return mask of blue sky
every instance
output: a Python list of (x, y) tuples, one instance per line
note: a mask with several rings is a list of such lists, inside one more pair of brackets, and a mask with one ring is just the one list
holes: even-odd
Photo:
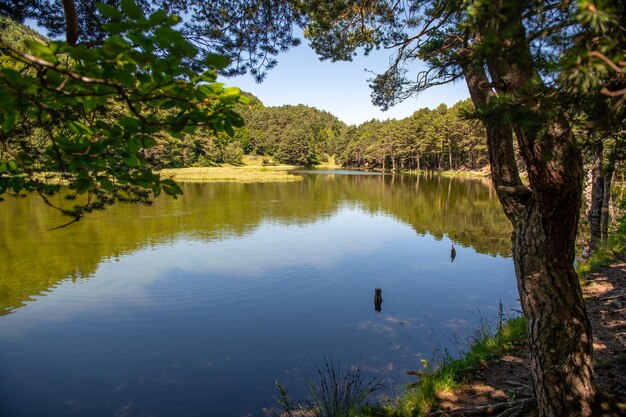
[(463, 80), (452, 84), (432, 88), (384, 112), (371, 104), (370, 91), (367, 80), (373, 76), (366, 69), (379, 73), (386, 69), (391, 52), (384, 50), (374, 51), (368, 56), (359, 55), (351, 62), (323, 62), (319, 60), (304, 38), (302, 44), (278, 56), (278, 65), (268, 73), (262, 84), (257, 84), (250, 75), (221, 80), (226, 84), (238, 87), (257, 96), (267, 106), (292, 105), (303, 104), (328, 111), (347, 124), (358, 124), (374, 118), (382, 120), (389, 119), (401, 119), (409, 116), (418, 109), (424, 107), (433, 108), (442, 103), (451, 105), (470, 96)]

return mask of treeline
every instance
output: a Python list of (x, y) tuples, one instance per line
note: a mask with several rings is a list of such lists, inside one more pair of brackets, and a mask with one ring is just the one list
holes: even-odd
[(250, 96), (253, 103), (249, 106), (240, 106), (237, 111), (245, 121), (245, 127), (235, 128), (232, 137), (225, 133), (216, 134), (206, 130), (198, 130), (192, 134), (183, 134), (176, 137), (170, 136), (161, 138), (158, 145), (150, 150), (148, 158), (154, 167), (172, 168), (194, 166), (214, 166), (226, 163), (236, 165), (241, 164), (244, 155), (253, 155), (260, 156), (265, 164), (285, 164), (303, 166), (311, 166), (328, 160), (329, 156), (336, 152), (335, 146), (345, 132), (346, 126), (331, 114), (308, 106), (300, 105), (295, 106), (265, 107), (255, 96)]
[(484, 132), (479, 122), (465, 117), (474, 110), (470, 100), (461, 101), (451, 107), (442, 104), (433, 110), (425, 108), (418, 110), (410, 117), (400, 120), (372, 120), (357, 126), (348, 126), (329, 113), (304, 105), (287, 105), (276, 107), (266, 107), (255, 97), (251, 96), (253, 104), (237, 109), (245, 121), (245, 127), (235, 129), (233, 136), (199, 131), (191, 135), (163, 138), (158, 147), (151, 150), (151, 162), (164, 167), (211, 166), (223, 163), (240, 164), (244, 155), (258, 155), (268, 164), (275, 163), (306, 166), (327, 162), (330, 156), (335, 156), (335, 161), (346, 167), (380, 170), (451, 170), (463, 168), (480, 169), (488, 164)]
[(371, 121), (347, 128), (339, 147), (338, 158), (343, 165), (352, 167), (398, 171), (411, 169), (426, 170), (453, 170), (462, 168), (479, 169), (488, 164), (485, 134), (480, 122), (467, 118), (475, 110), (469, 99), (456, 103), (452, 108), (442, 104), (433, 110), (425, 108), (418, 110), (410, 117), (401, 120)]
[(225, 162), (235, 164), (240, 163), (243, 154), (258, 155), (277, 163), (309, 166), (326, 162), (331, 155), (343, 166), (355, 168), (398, 171), (415, 169), (428, 170), (480, 169), (488, 164), (484, 131), (480, 123), (465, 117), (473, 111), (473, 106), (469, 100), (461, 101), (449, 108), (444, 103), (433, 110), (425, 108), (418, 110), (410, 117), (400, 120), (372, 120), (357, 126), (348, 126), (329, 113), (305, 105), (272, 107), (266, 107), (257, 99), (253, 97), (253, 105), (239, 110), (245, 121), (245, 127), (235, 130), (235, 136), (194, 135), (168, 141), (169, 155), (161, 155), (162, 161), (169, 160), (168, 166), (213, 165)]

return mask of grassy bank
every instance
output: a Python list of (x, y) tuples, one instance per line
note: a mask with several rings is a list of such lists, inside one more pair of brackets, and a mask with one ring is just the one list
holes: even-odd
[(170, 178), (182, 182), (237, 182), (244, 183), (267, 182), (289, 182), (300, 181), (301, 177), (296, 175), (292, 175), (286, 172), (296, 167), (290, 166), (242, 166), (240, 167), (222, 167), (165, 169), (161, 171), (161, 175), (166, 178)]
[(444, 391), (449, 391), (459, 386), (463, 381), (468, 371), (489, 360), (496, 357), (518, 345), (525, 343), (526, 337), (525, 318), (517, 317), (503, 323), (495, 335), (490, 335), (488, 331), (484, 330), (477, 331), (465, 355), (458, 359), (445, 358), (434, 365), (422, 359), (422, 369), (418, 372), (419, 380), (407, 388), (406, 392), (389, 404), (375, 406), (369, 412), (369, 416), (406, 417), (422, 416), (429, 413), (437, 403), (437, 394)]
[(626, 253), (626, 217), (620, 220), (617, 230), (609, 235), (606, 244), (603, 245), (597, 248), (586, 261), (577, 265), (576, 269), (582, 281), (587, 274), (599, 268), (604, 267), (609, 265), (617, 260), (618, 255)]

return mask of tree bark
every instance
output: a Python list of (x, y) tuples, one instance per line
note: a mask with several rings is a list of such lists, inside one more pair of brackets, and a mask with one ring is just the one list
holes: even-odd
[[(499, 199), (514, 228), (512, 239), (516, 278), (523, 311), (526, 318), (531, 359), (531, 374), (540, 417), (589, 416), (596, 393), (592, 365), (592, 335), (578, 278), (573, 267), (575, 242), (581, 201), (583, 172), (582, 159), (570, 128), (558, 111), (553, 112), (548, 120), (540, 94), (528, 94), (528, 85), (541, 83), (534, 70), (521, 19), (522, 9), (516, 1), (486, 2), (484, 14), (479, 17), (479, 29), (472, 49), (459, 56), (471, 97), (476, 107), (485, 109), (496, 94), (508, 94), (514, 97), (526, 90), (518, 110), (527, 111), (528, 120), (541, 124), (539, 128), (531, 123), (510, 124), (498, 113), (484, 117), (492, 179)], [(524, 185), (520, 178), (515, 156), (513, 141), (514, 135), (528, 171), (530, 186)], [(482, 34), (499, 41), (485, 60), (472, 52), (479, 51)]]
[(608, 157), (607, 165), (603, 173), (604, 186), (603, 189), (603, 198), (600, 219), (600, 229), (602, 242), (606, 243), (608, 237), (608, 233), (610, 218), (610, 211), (609, 209), (611, 197), (611, 190), (617, 157), (617, 145), (613, 145)]
[(75, 0), (62, 0), (62, 4), (63, 6), (66, 23), (66, 43), (71, 46), (76, 45), (78, 38), (79, 31), (78, 26), (76, 7), (74, 1)]
[(601, 216), (604, 198), (604, 177), (602, 167), (603, 162), (602, 159), (603, 152), (602, 141), (592, 147), (592, 164), (590, 169), (591, 185), (591, 194), (589, 204), (589, 209), (586, 216), (590, 226), (590, 240), (589, 245), (592, 250), (597, 249), (602, 239), (601, 228)]

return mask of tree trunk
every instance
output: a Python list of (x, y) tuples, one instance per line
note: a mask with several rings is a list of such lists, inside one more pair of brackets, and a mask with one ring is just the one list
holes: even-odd
[(611, 197), (611, 190), (617, 155), (616, 156), (617, 149), (617, 145), (614, 145), (609, 155), (606, 167), (603, 177), (604, 182), (602, 206), (600, 220), (601, 239), (605, 244), (608, 238), (608, 233), (610, 218), (610, 213), (609, 209)]
[(591, 193), (589, 205), (589, 209), (587, 213), (587, 219), (590, 225), (590, 240), (589, 245), (592, 250), (596, 250), (601, 241), (601, 215), (603, 206), (604, 192), (604, 176), (602, 170), (602, 157), (603, 151), (601, 140), (597, 145), (593, 147), (592, 164), (590, 170), (591, 184)]
[(76, 45), (78, 38), (79, 31), (78, 27), (77, 14), (75, 5), (74, 0), (62, 0), (62, 5), (64, 10), (64, 14), (66, 23), (66, 43), (71, 46)]
[[(542, 123), (542, 129), (528, 128), (524, 125), (510, 124), (499, 114), (484, 117), (492, 179), (499, 199), (514, 228), (512, 239), (516, 278), (523, 311), (526, 318), (531, 359), (531, 373), (540, 417), (590, 416), (595, 393), (592, 364), (592, 335), (578, 278), (573, 267), (575, 242), (582, 192), (582, 159), (569, 126), (558, 113), (551, 119), (543, 118), (541, 95), (531, 96), (518, 108)], [(472, 49), (461, 52), (462, 68), (475, 108), (483, 109), (496, 94), (489, 80), (497, 80), (497, 92), (515, 95), (539, 80), (532, 67), (532, 60), (521, 20), (522, 8), (515, 2), (485, 3), (492, 7), (479, 20), (481, 31), (500, 42), (491, 48), (499, 48), (487, 62), (475, 59)], [(514, 150), (513, 133), (518, 140), (520, 152), (528, 170), (530, 188), (521, 182)], [(476, 49), (481, 42), (481, 32), (475, 38)], [(502, 28), (507, 28), (506, 36), (502, 36)], [(490, 73), (487, 77), (485, 62)], [(547, 153), (553, 158), (544, 158)]]
[(562, 234), (575, 233), (578, 216), (576, 203), (569, 208), (561, 206), (566, 212), (546, 218), (544, 211), (532, 197), (522, 215), (518, 212), (514, 221), (513, 254), (520, 298), (527, 323), (531, 356), (531, 369), (536, 398), (541, 416), (589, 416), (594, 394), (592, 360), (592, 335), (577, 275), (572, 266), (574, 251), (574, 244), (565, 244)]

